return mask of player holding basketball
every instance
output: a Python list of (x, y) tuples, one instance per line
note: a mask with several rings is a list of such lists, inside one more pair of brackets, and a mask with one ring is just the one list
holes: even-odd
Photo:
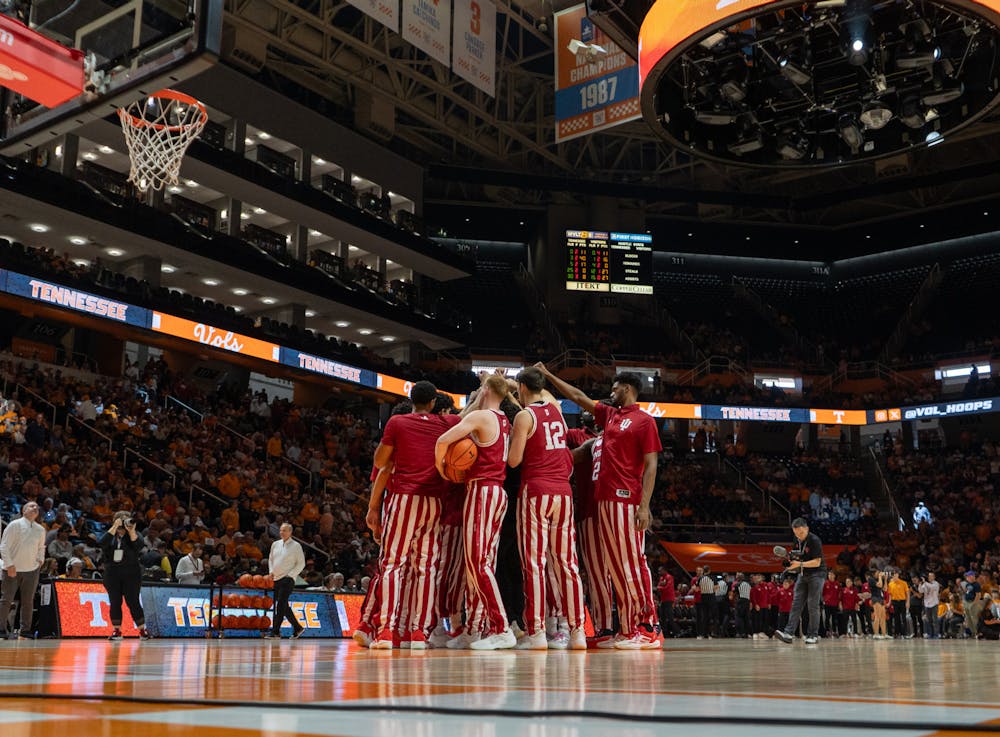
[(464, 555), (467, 584), (467, 615), (466, 632), (469, 648), (477, 650), (505, 649), (515, 647), (516, 639), (509, 627), (495, 575), (495, 562), (500, 530), (507, 505), (507, 496), (503, 488), (509, 444), (510, 424), (499, 406), (508, 393), (507, 383), (502, 376), (492, 374), (485, 377), (477, 400), (479, 408), (468, 413), (460, 423), (439, 437), (435, 449), (435, 467), (444, 478), (444, 460), (450, 444), (469, 435), (478, 447), (478, 458), (466, 474), (466, 495), (463, 510)]
[[(437, 575), (439, 522), (441, 514), (441, 498), (447, 487), (431, 466), (436, 437), (460, 421), (457, 416), (433, 414), (438, 389), (430, 382), (421, 381), (414, 384), (411, 390), (413, 410), (410, 414), (393, 416), (389, 419), (374, 457), (375, 468), (383, 469), (392, 466), (391, 493), (384, 505), (381, 522), (382, 537), (378, 579), (380, 608), (379, 621), (382, 628), (378, 637), (369, 645), (373, 649), (393, 649), (393, 633), (401, 630), (401, 611), (406, 610), (408, 632), (399, 633), (410, 642), (410, 649), (425, 649), (427, 635), (434, 623)], [(403, 602), (403, 592), (409, 590), (409, 601)]]
[(602, 453), (599, 466), (595, 462), (599, 533), (618, 602), (621, 632), (615, 643), (616, 649), (657, 649), (663, 645), (654, 625), (656, 615), (651, 575), (645, 554), (645, 532), (651, 523), (650, 504), (657, 470), (657, 458), (661, 445), (654, 419), (640, 409), (637, 401), (642, 387), (640, 377), (632, 373), (621, 373), (615, 376), (611, 394), (612, 406), (597, 403), (579, 390), (555, 376), (540, 363), (536, 365), (560, 392), (594, 415), (598, 426), (603, 427)]
[(517, 645), (517, 649), (548, 650), (545, 627), (545, 610), (547, 598), (547, 564), (552, 575), (556, 609), (569, 620), (569, 649), (587, 649), (584, 630), (583, 592), (577, 560), (572, 495), (570, 480), (573, 470), (572, 457), (566, 445), (567, 428), (558, 406), (543, 396), (545, 378), (537, 368), (528, 368), (517, 374), (518, 396), (524, 407), (517, 415), (513, 426), (508, 464), (512, 467), (521, 466), (521, 486), (517, 502), (517, 526), (524, 584), (525, 607), (524, 616), (526, 635)]

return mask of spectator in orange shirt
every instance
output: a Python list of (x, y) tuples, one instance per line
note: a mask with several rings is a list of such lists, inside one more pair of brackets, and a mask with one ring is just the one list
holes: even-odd
[(239, 519), (238, 502), (234, 500), (227, 508), (222, 511), (221, 516), (222, 527), (226, 530), (235, 530), (239, 528)]
[(280, 433), (276, 432), (267, 440), (266, 452), (269, 459), (277, 459), (281, 457), (283, 453), (283, 448)]
[(317, 531), (320, 514), (319, 508), (310, 496), (306, 496), (300, 514), (303, 526), (303, 535), (312, 536)]
[(224, 496), (231, 499), (236, 499), (240, 496), (241, 490), (241, 483), (239, 477), (232, 468), (218, 480), (218, 486), (220, 493)]

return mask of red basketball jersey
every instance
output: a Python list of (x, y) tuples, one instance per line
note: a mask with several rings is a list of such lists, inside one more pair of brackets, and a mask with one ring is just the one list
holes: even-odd
[(434, 466), (434, 451), (437, 438), (460, 421), (460, 417), (453, 415), (437, 415), (425, 413), (413, 413), (391, 417), (386, 425), (381, 442), (385, 445), (393, 447), (394, 468), (391, 481), (392, 493), (440, 497), (447, 491), (448, 483), (441, 478)]
[(567, 446), (567, 427), (559, 410), (551, 404), (539, 402), (529, 405), (525, 409), (532, 413), (534, 427), (526, 441), (521, 468), (521, 491), (530, 496), (536, 496), (544, 494), (571, 494), (569, 480), (573, 472), (572, 458)]
[(580, 520), (596, 517), (597, 513), (596, 491), (595, 484), (600, 467), (603, 445), (603, 438), (598, 436), (591, 447), (591, 458), (576, 465), (574, 477), (574, 481), (576, 488), (575, 500), (576, 518)]
[(485, 443), (477, 439), (474, 433), (471, 437), (478, 447), (478, 456), (476, 461), (466, 474), (466, 482), (478, 479), (494, 481), (502, 484), (506, 476), (507, 460), (510, 436), (510, 424), (506, 416), (498, 410), (489, 410), (496, 419), (497, 431), (495, 436)]

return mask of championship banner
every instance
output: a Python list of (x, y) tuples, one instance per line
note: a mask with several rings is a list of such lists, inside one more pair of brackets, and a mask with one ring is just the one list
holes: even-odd
[[(698, 566), (709, 565), (713, 573), (776, 573), (784, 570), (781, 559), (773, 554), (773, 545), (755, 544), (757, 545), (744, 544), (722, 545), (661, 542), (665, 549), (685, 571), (694, 571)], [(829, 545), (823, 544), (824, 557), (828, 568), (833, 569), (836, 565), (836, 557), (848, 546), (842, 545)], [(786, 548), (790, 545), (790, 541), (784, 541)]]
[(390, 29), (395, 32), (399, 33), (400, 0), (347, 0), (348, 4), (352, 5)]
[(452, 68), (456, 74), (491, 96), (495, 96), (496, 72), (496, 6), (489, 0), (455, 0), (454, 7), (453, 53)]
[(586, 6), (582, 4), (554, 14), (556, 93), (555, 101), (556, 141), (560, 142), (608, 128), (641, 117), (639, 99), (639, 71), (636, 63), (586, 17)]
[(450, 61), (451, 15), (451, 0), (403, 0), (402, 20), (403, 24), (402, 34), (403, 38), (433, 58), (447, 66)]

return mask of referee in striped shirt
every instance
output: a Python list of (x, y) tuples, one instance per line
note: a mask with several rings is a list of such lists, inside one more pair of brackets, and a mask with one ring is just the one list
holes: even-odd
[(737, 636), (743, 638), (747, 638), (750, 633), (751, 604), (750, 599), (751, 585), (743, 573), (737, 573), (735, 584), (737, 598), (736, 603), (736, 628)]

